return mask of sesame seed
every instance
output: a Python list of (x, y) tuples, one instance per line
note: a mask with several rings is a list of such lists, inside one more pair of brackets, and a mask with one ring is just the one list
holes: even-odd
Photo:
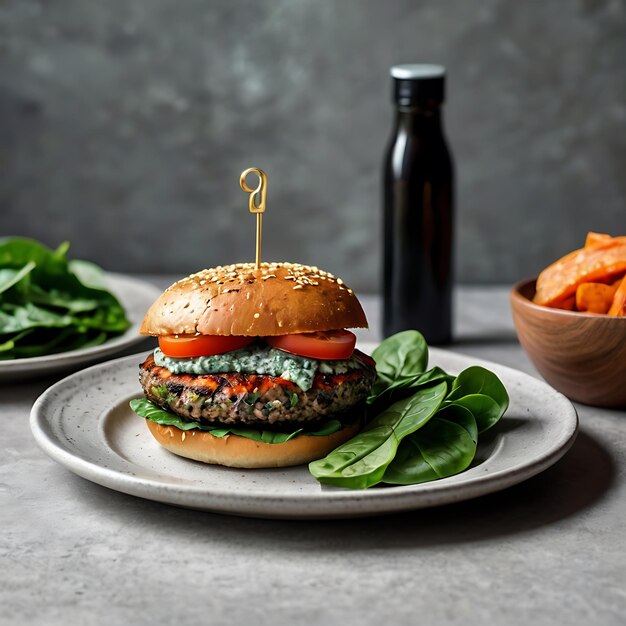
[(260, 315), (257, 311), (257, 313), (255, 313), (253, 317), (256, 319), (257, 319), (261, 316)]
[(294, 290), (298, 289), (302, 289), (303, 287), (303, 285), (302, 284), (298, 284), (293, 287)]

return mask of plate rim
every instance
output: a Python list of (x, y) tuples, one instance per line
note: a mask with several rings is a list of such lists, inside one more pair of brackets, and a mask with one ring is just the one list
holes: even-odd
[[(90, 375), (94, 370), (114, 367), (121, 362), (136, 363), (148, 353), (144, 352), (107, 361), (81, 370), (62, 379), (43, 392), (35, 402), (30, 412), (30, 427), (36, 442), (47, 455), (74, 473), (97, 484), (127, 494), (172, 505), (212, 512), (257, 517), (292, 519), (324, 519), (386, 514), (459, 502), (498, 491), (519, 483), (540, 473), (558, 461), (572, 446), (577, 436), (579, 422), (576, 409), (568, 399), (540, 379), (510, 367), (449, 350), (430, 348), (431, 357), (442, 353), (470, 361), (474, 365), (489, 366), (529, 378), (535, 383), (545, 387), (559, 404), (558, 412), (563, 415), (561, 436), (546, 452), (520, 466), (505, 468), (467, 479), (462, 483), (450, 483), (445, 479), (412, 485), (363, 490), (321, 490), (317, 493), (291, 493), (287, 495), (247, 492), (243, 494), (235, 494), (219, 487), (208, 490), (205, 485), (167, 483), (151, 477), (136, 477), (124, 471), (104, 466), (76, 455), (65, 449), (46, 429), (52, 427), (45, 414), (56, 393), (82, 376)], [(308, 510), (321, 505), (323, 510), (289, 511), (289, 505), (283, 512), (263, 513), (267, 508), (280, 503), (296, 505), (308, 504)], [(324, 505), (337, 506), (337, 502), (346, 506), (373, 503), (359, 511), (333, 510), (324, 509)], [(201, 506), (193, 500), (205, 498), (213, 502)], [(225, 508), (216, 501), (231, 501), (231, 505)], [(243, 503), (241, 507), (232, 506), (239, 501)], [(364, 341), (360, 346), (375, 345)], [(111, 398), (112, 407), (116, 398)]]

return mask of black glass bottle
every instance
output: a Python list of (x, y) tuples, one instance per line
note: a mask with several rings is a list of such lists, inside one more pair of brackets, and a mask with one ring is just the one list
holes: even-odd
[(452, 295), (453, 272), (452, 263), (454, 187), (453, 161), (444, 136), (441, 107), (444, 101), (445, 69), (435, 65), (399, 65), (391, 68), (394, 102), (396, 106), (395, 125), (385, 157), (384, 170), (384, 294), (383, 331), (385, 336), (407, 329), (418, 329), (429, 343), (443, 344), (451, 341)]

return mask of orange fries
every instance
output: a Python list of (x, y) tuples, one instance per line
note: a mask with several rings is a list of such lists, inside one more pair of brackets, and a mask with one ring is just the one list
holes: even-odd
[(626, 316), (626, 276), (620, 282), (614, 297), (613, 302), (608, 312), (608, 315), (615, 316)]
[(584, 247), (565, 256), (547, 268), (538, 276), (534, 303), (555, 308), (618, 316), (626, 316), (626, 236), (614, 237), (604, 234), (589, 232)]
[(608, 242), (613, 238), (610, 235), (592, 232), (591, 231), (587, 233), (585, 244), (585, 248), (595, 245)]
[(618, 285), (608, 285), (601, 283), (584, 283), (579, 285), (576, 291), (575, 306), (575, 310), (592, 313), (607, 314), (613, 302), (614, 295)]

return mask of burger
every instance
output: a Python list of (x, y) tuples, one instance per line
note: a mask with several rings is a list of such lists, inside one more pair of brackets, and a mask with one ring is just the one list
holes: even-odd
[(289, 263), (244, 263), (202, 270), (174, 283), (155, 301), (146, 314), (139, 332), (157, 337), (159, 345), (140, 366), (140, 381), (145, 397), (131, 402), (132, 409), (145, 419), (150, 432), (163, 447), (180, 456), (208, 463), (243, 468), (294, 466), (321, 458), (359, 432), (365, 404), (376, 375), (374, 360), (355, 348), (356, 337), (348, 328), (367, 328), (367, 320), (356, 295), (338, 278), (315, 267)]

